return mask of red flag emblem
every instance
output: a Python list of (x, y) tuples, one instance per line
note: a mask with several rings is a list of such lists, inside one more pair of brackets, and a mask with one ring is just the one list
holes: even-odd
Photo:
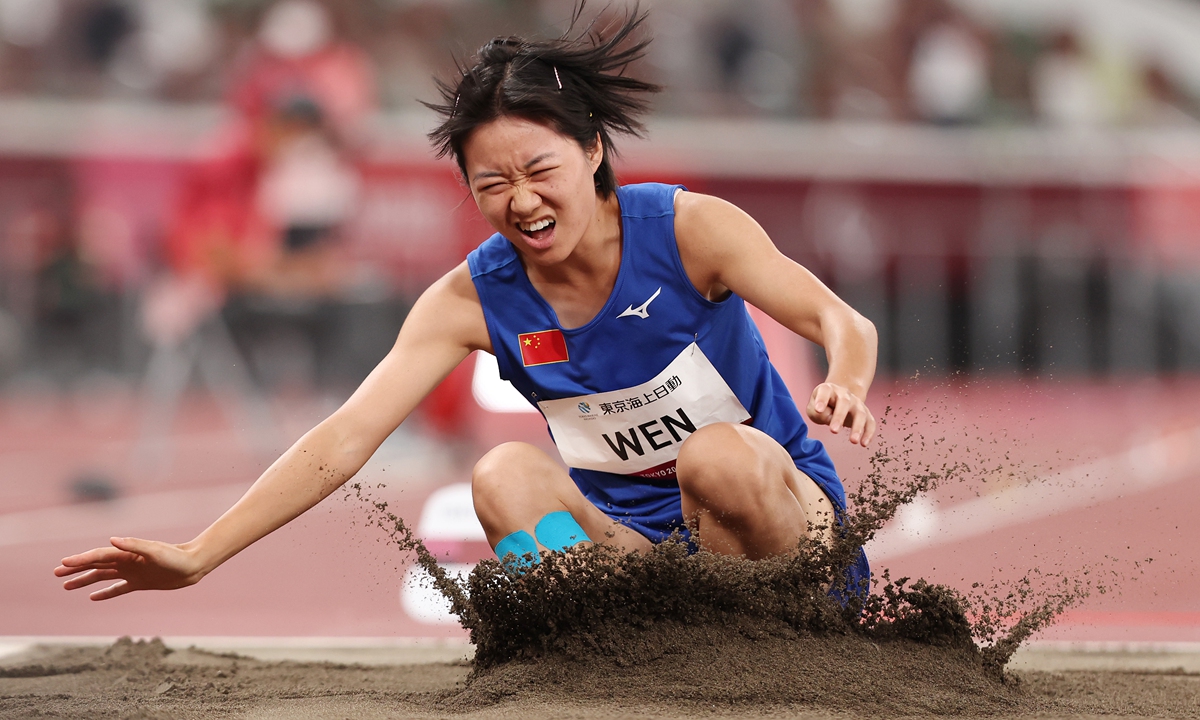
[(527, 367), (563, 362), (567, 362), (569, 358), (564, 336), (560, 330), (554, 329), (544, 331), (519, 334), (518, 338), (522, 357), (523, 365)]

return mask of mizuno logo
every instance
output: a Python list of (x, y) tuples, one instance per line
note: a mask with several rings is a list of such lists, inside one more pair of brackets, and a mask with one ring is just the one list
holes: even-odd
[(648, 311), (648, 306), (658, 297), (661, 292), (661, 287), (659, 287), (650, 298), (645, 301), (641, 306), (635, 308), (631, 305), (623, 312), (617, 316), (618, 318), (630, 316), (635, 316), (646, 320), (649, 316)]

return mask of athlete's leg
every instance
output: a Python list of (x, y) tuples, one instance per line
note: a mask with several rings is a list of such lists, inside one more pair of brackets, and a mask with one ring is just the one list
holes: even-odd
[(568, 511), (593, 542), (613, 545), (626, 551), (651, 548), (650, 541), (635, 531), (612, 520), (587, 500), (564, 469), (542, 451), (527, 443), (509, 442), (492, 449), (475, 465), (472, 481), (472, 493), (475, 510), (492, 547), (511, 534), (522, 530), (535, 538), (538, 523), (550, 513)]
[(683, 443), (677, 462), (677, 476), (680, 486), (684, 519), (698, 525), (700, 545), (711, 551), (756, 559), (787, 552), (795, 548), (801, 538), (810, 536), (810, 527), (819, 530), (819, 539), (826, 540), (831, 537), (834, 519), (832, 503), (813, 480), (796, 468), (788, 452), (771, 437), (750, 426), (718, 423), (700, 429)]

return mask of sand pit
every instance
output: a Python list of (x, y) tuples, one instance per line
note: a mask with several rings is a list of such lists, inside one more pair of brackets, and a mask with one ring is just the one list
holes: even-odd
[(364, 500), (369, 523), (381, 527), (400, 552), (413, 553), (458, 615), (476, 648), (473, 662), (377, 665), (274, 662), (126, 639), (107, 647), (40, 648), (0, 662), (0, 717), (363, 717), (914, 717), (1200, 717), (1200, 674), (1179, 669), (1154, 672), (1042, 672), (1004, 668), (1019, 644), (1071, 604), (1102, 587), (1082, 578), (1032, 571), (1015, 584), (989, 585), (970, 598), (949, 588), (877, 573), (870, 597), (864, 600), (842, 575), (864, 542), (915, 495), (956, 478), (965, 464), (946, 461), (934, 467), (883, 447), (875, 453), (871, 472), (851, 491), (851, 508), (830, 545), (803, 544), (793, 555), (754, 561), (692, 551), (683, 543), (664, 543), (649, 552), (625, 555), (600, 545), (544, 556), (538, 568), (518, 576), (491, 559), (479, 563), (465, 584), (447, 576), (402, 519), (355, 484), (350, 497)]
[(763, 717), (783, 718), (904, 717), (1088, 718), (1098, 716), (1200, 718), (1200, 675), (1182, 672), (1017, 672), (1004, 683), (981, 679), (971, 653), (952, 653), (908, 642), (874, 644), (850, 637), (757, 639), (680, 627), (658, 658), (637, 666), (621, 666), (610, 660), (517, 661), (473, 676), (467, 662), (376, 666), (318, 663), (268, 662), (192, 649), (169, 650), (161, 642), (121, 640), (109, 647), (39, 647), (0, 663), (0, 718), (401, 718), (468, 717), (472, 718)]

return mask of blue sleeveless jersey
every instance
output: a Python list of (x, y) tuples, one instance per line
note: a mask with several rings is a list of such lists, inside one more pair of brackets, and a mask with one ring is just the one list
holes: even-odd
[(497, 233), (468, 255), (469, 270), (478, 293), (501, 376), (541, 411), (580, 491), (599, 509), (658, 543), (683, 526), (679, 489), (674, 477), (674, 458), (680, 443), (698, 427), (717, 421), (745, 422), (772, 437), (789, 452), (798, 467), (822, 488), (840, 514), (845, 508), (845, 492), (823, 444), (808, 437), (806, 422), (768, 357), (761, 335), (736, 293), (717, 303), (697, 292), (683, 269), (674, 233), (674, 195), (681, 186), (642, 184), (617, 188), (622, 224), (622, 256), (616, 283), (606, 304), (590, 322), (577, 328), (562, 328), (553, 309), (531, 285), (512, 243)]

